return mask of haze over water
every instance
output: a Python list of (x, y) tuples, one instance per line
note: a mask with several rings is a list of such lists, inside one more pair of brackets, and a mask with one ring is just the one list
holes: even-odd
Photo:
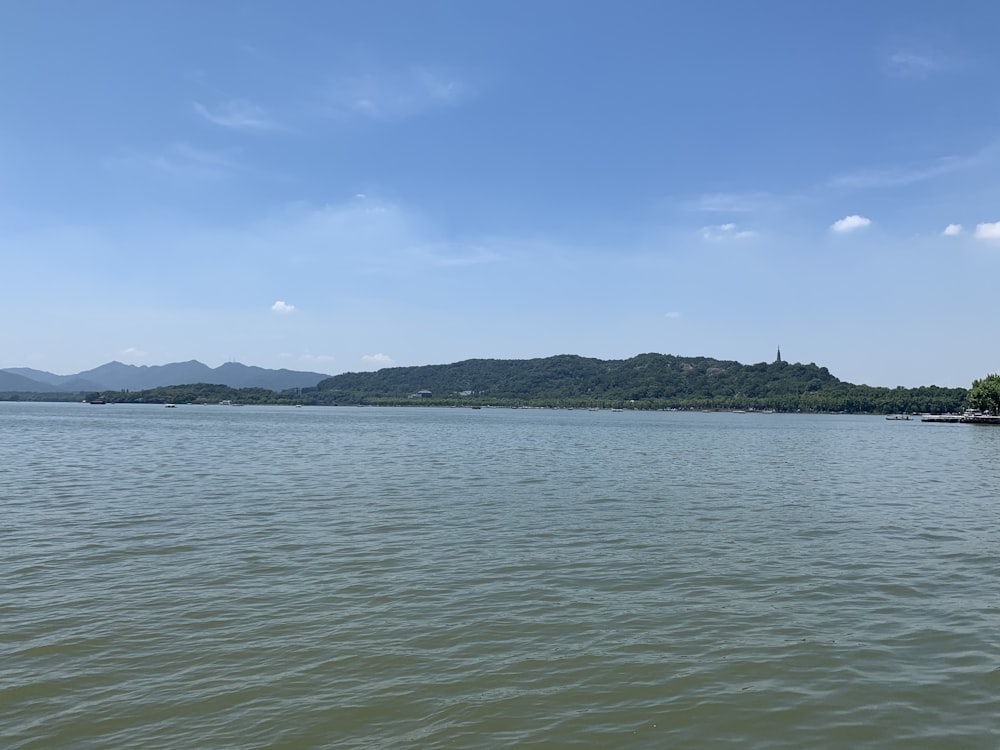
[(1000, 428), (885, 421), (882, 417), (512, 410), (151, 406), (0, 403), (0, 746), (14, 748), (788, 747), (998, 748), (1000, 733)]

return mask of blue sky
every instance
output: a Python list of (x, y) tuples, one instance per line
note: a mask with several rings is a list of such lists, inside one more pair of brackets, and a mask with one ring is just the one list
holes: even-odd
[(874, 385), (965, 385), (1000, 366), (992, 334), (998, 321), (995, 281), (1000, 270), (1000, 47), (995, 40), (1000, 8), (996, 3), (614, 2), (62, 2), (0, 3), (0, 367), (30, 366), (66, 375), (113, 360), (147, 365), (193, 359), (335, 373), (485, 357), (525, 358), (567, 353), (615, 359), (650, 351), (752, 362), (771, 361), (779, 343), (786, 360), (822, 364), (843, 380)]

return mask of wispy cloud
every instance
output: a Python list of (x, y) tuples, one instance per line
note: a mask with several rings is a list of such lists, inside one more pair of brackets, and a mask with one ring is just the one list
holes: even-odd
[(243, 167), (230, 153), (199, 148), (179, 142), (171, 145), (161, 153), (137, 156), (125, 160), (126, 163), (154, 170), (162, 174), (179, 179), (214, 180), (224, 178)]
[(888, 165), (836, 175), (828, 183), (829, 187), (856, 189), (897, 187), (923, 181), (974, 165), (978, 160), (974, 157), (945, 156), (934, 160), (901, 165)]
[(420, 217), (393, 204), (370, 197), (364, 200), (356, 199), (342, 203), (313, 207), (294, 205), (270, 217), (248, 232), (246, 246), (265, 248), (280, 246), (287, 248), (286, 255), (296, 262), (325, 262), (327, 258), (336, 257), (340, 263), (352, 264), (355, 271), (391, 270), (399, 267), (401, 256), (405, 256), (408, 248), (421, 245), (428, 230)]
[(707, 241), (711, 241), (715, 242), (720, 241), (747, 239), (756, 236), (756, 233), (750, 230), (742, 230), (734, 223), (727, 223), (719, 225), (703, 227), (700, 231), (702, 238)]
[(777, 200), (772, 194), (764, 192), (728, 193), (708, 193), (684, 204), (687, 209), (706, 212), (729, 213), (747, 213), (773, 207)]
[(974, 235), (975, 239), (987, 241), (995, 241), (1000, 240), (1000, 221), (989, 223), (989, 222), (977, 224)]
[(961, 224), (953, 224), (955, 223), (947, 225), (941, 234), (944, 236), (955, 236), (959, 235), (963, 232), (963, 228)]
[(681, 312), (671, 311), (666, 313), (665, 313), (664, 317), (668, 319), (677, 319), (681, 317)]
[(849, 233), (867, 227), (872, 223), (869, 218), (859, 215), (850, 215), (836, 221), (830, 225), (830, 230), (837, 233)]
[[(420, 272), (444, 271), (461, 273), (466, 269), (507, 260), (514, 250), (507, 246), (505, 238), (451, 238), (421, 212), (370, 195), (363, 199), (355, 197), (341, 202), (319, 206), (292, 204), (250, 225), (216, 240), (214, 236), (206, 237), (203, 242), (238, 247), (241, 253), (262, 263), (273, 257), (278, 247), (286, 262), (302, 266), (337, 262), (342, 273), (399, 275)], [(494, 245), (503, 247), (503, 252), (495, 249)], [(291, 295), (294, 290), (290, 288), (284, 292)]]
[(195, 101), (193, 105), (195, 111), (207, 121), (218, 126), (232, 129), (253, 130), (269, 130), (274, 129), (276, 125), (261, 107), (245, 100), (234, 99), (223, 102), (211, 108)]
[(464, 245), (460, 243), (434, 243), (420, 245), (410, 248), (408, 254), (419, 263), (441, 267), (468, 266), (496, 262), (501, 258), (496, 252), (487, 247), (478, 245)]
[(453, 106), (469, 95), (468, 87), (458, 79), (443, 72), (423, 67), (410, 67), (400, 71), (372, 73), (358, 76), (344, 77), (334, 82), (331, 92), (332, 107), (335, 113), (348, 113), (381, 119), (392, 119), (415, 115), (436, 107)]
[(121, 356), (133, 358), (143, 358), (147, 356), (147, 352), (135, 347), (127, 347), (119, 352)]
[(310, 353), (297, 354), (290, 352), (280, 352), (279, 357), (286, 360), (298, 360), (311, 363), (320, 363), (331, 362), (335, 360), (334, 355), (317, 355)]
[(279, 314), (289, 314), (295, 311), (296, 307), (281, 300), (277, 300), (271, 307), (272, 311)]
[(886, 69), (890, 74), (898, 77), (915, 78), (925, 78), (934, 73), (947, 69), (949, 65), (948, 59), (941, 55), (929, 53), (919, 53), (911, 50), (899, 49), (887, 55), (885, 62)]
[(370, 355), (363, 355), (361, 359), (365, 364), (370, 366), (385, 367), (395, 364), (395, 361), (389, 356), (383, 353), (378, 353)]

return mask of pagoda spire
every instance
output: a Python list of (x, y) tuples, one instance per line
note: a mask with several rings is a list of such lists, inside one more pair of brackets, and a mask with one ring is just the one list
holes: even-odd
[(781, 363), (782, 361), (781, 353), (780, 348), (780, 344), (777, 349), (777, 353), (775, 362), (777, 363)]

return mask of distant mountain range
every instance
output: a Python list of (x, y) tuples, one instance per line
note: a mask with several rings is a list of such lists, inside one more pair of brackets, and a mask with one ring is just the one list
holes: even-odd
[(196, 360), (153, 366), (136, 366), (113, 361), (93, 369), (70, 375), (59, 375), (30, 368), (8, 368), (0, 370), (0, 392), (15, 392), (66, 393), (117, 390), (143, 390), (165, 386), (201, 383), (225, 385), (234, 388), (257, 387), (277, 391), (293, 388), (312, 387), (329, 376), (321, 373), (283, 369), (272, 370), (230, 361), (214, 369)]

